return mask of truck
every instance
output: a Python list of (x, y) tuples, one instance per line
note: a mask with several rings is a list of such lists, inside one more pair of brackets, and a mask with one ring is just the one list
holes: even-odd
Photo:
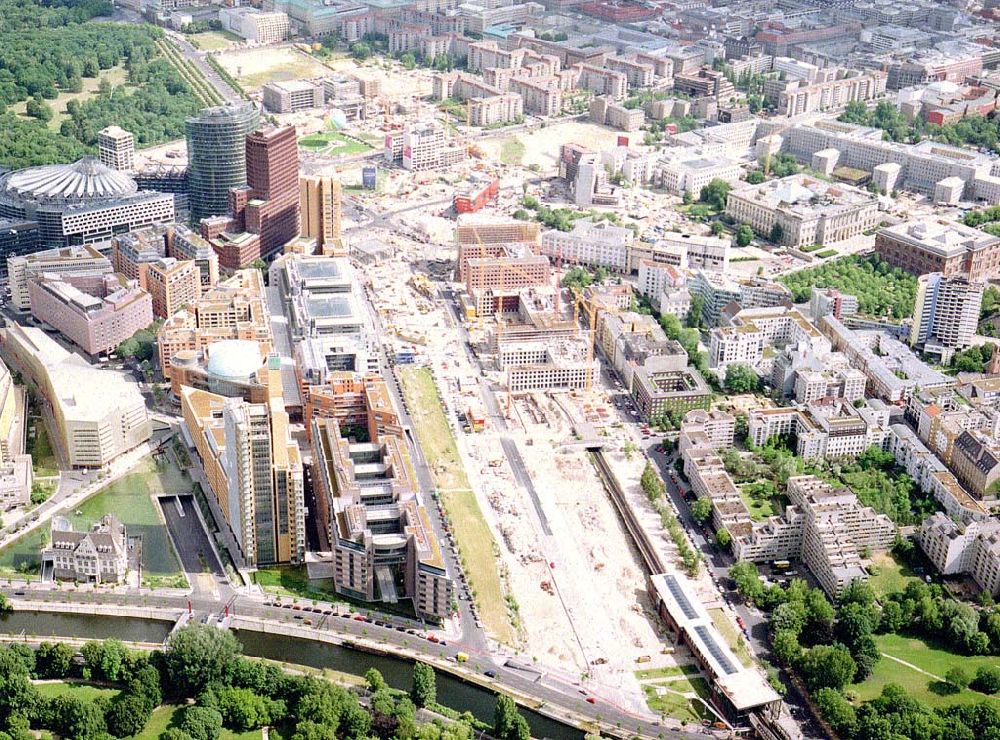
[(464, 663), (469, 660), (469, 655), (463, 652), (458, 652), (455, 657), (457, 662)]

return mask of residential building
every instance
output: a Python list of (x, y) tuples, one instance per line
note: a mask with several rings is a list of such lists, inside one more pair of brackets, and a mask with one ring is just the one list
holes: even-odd
[(964, 275), (973, 283), (1000, 277), (1000, 238), (958, 222), (941, 219), (919, 219), (881, 228), (876, 234), (875, 249), (879, 256), (890, 264), (918, 276), (930, 273), (939, 273), (945, 277)]
[(575, 66), (579, 71), (579, 78), (577, 86), (582, 89), (591, 91), (598, 96), (607, 96), (613, 100), (625, 100), (628, 88), (628, 82), (625, 74), (614, 70), (605, 69), (594, 64), (582, 63)]
[(43, 273), (29, 281), (31, 313), (37, 320), (54, 328), (89, 355), (93, 356), (107, 354), (113, 351), (123, 342), (154, 322), (151, 295), (140, 288), (138, 282), (125, 279), (117, 274), (107, 274), (79, 289), (74, 283), (83, 284), (74, 276), (56, 277)]
[(50, 544), (41, 551), (42, 580), (71, 580), (78, 583), (121, 585), (125, 580), (129, 564), (129, 538), (124, 524), (114, 514), (107, 514), (88, 531), (75, 533), (69, 520), (61, 516), (54, 517), (50, 529)]
[(691, 305), (691, 296), (686, 286), (687, 280), (685, 273), (675, 266), (640, 259), (638, 273), (638, 292), (650, 300), (651, 305), (662, 314), (671, 314), (683, 320), (689, 314)]
[(113, 235), (159, 223), (171, 223), (175, 217), (173, 194), (139, 190), (138, 184), (129, 174), (112, 169), (92, 157), (86, 157), (74, 163), (38, 166), (0, 174), (0, 219), (35, 222), (38, 226), (38, 240), (47, 247), (58, 247), (106, 243)]
[(909, 345), (922, 348), (925, 354), (939, 355), (943, 364), (948, 364), (955, 351), (971, 345), (977, 332), (984, 287), (982, 283), (973, 283), (963, 276), (946, 277), (940, 273), (929, 273), (919, 277)]
[(19, 372), (36, 387), (51, 410), (53, 423), (49, 428), (55, 446), (64, 460), (73, 468), (103, 468), (123, 454), (145, 443), (150, 438), (151, 428), (144, 400), (136, 385), (127, 381), (118, 373), (93, 367), (64, 349), (40, 329), (8, 323), (0, 338), (0, 353), (9, 366)]
[(980, 499), (996, 500), (1000, 491), (997, 482), (1000, 478), (1000, 450), (994, 438), (979, 431), (962, 430), (951, 446), (947, 462), (960, 483), (969, 490), (972, 495)]
[(117, 126), (110, 126), (98, 132), (98, 158), (101, 163), (113, 170), (124, 172), (131, 172), (135, 170), (135, 143), (133, 135), (129, 132)]
[(709, 366), (723, 373), (730, 364), (746, 364), (766, 376), (770, 374), (769, 360), (775, 356), (774, 348), (780, 350), (789, 345), (805, 348), (816, 354), (823, 355), (829, 354), (830, 342), (796, 310), (784, 307), (767, 308), (743, 309), (732, 315), (726, 314), (721, 317), (725, 325), (713, 328), (710, 333)]
[(197, 264), (193, 260), (180, 261), (172, 257), (166, 257), (155, 261), (141, 264), (139, 276), (139, 286), (151, 296), (153, 317), (168, 319), (185, 306), (193, 305), (201, 296), (201, 274)]
[(462, 161), (466, 155), (465, 149), (459, 145), (448, 143), (443, 128), (437, 121), (425, 120), (409, 124), (404, 130), (402, 137), (402, 165), (404, 169), (416, 171), (444, 168)]
[(724, 308), (729, 304), (735, 302), (742, 308), (771, 308), (790, 304), (791, 295), (787, 288), (779, 283), (762, 278), (754, 278), (739, 280), (732, 279), (722, 273), (698, 270), (688, 282), (688, 289), (692, 296), (698, 295), (703, 302), (701, 318), (708, 326), (715, 326), (721, 323)]
[(810, 297), (810, 314), (813, 321), (819, 321), (823, 316), (831, 315), (842, 321), (845, 316), (851, 316), (857, 314), (859, 304), (856, 296), (842, 293), (838, 290), (830, 288), (820, 288), (812, 287)]
[(111, 241), (111, 263), (114, 271), (128, 279), (138, 280), (141, 265), (163, 259), (166, 255), (168, 244), (172, 239), (173, 225), (157, 225), (115, 236)]
[(333, 256), (342, 256), (344, 248), (341, 239), (341, 185), (339, 180), (331, 176), (317, 176), (301, 175), (299, 182), (300, 235), (314, 239), (321, 254)]
[(198, 115), (188, 119), (186, 123), (186, 135), (188, 158), (189, 203), (192, 218), (196, 221), (228, 212), (230, 190), (246, 185), (246, 136), (258, 128), (260, 121), (259, 112), (252, 102), (239, 102), (202, 110)]
[(937, 512), (923, 522), (919, 535), (920, 547), (942, 575), (970, 575), (983, 591), (994, 597), (1000, 595), (1000, 523), (995, 519), (984, 521), (974, 521), (963, 524), (957, 523), (941, 512)]
[(886, 73), (879, 71), (872, 71), (864, 74), (857, 74), (820, 82), (811, 83), (805, 80), (792, 79), (785, 81), (776, 97), (777, 114), (789, 117), (810, 113), (841, 108), (854, 101), (866, 102), (884, 96), (886, 88)]
[(799, 174), (757, 185), (746, 184), (729, 192), (726, 208), (726, 214), (737, 222), (747, 223), (759, 234), (779, 244), (801, 247), (816, 244), (824, 245), (854, 237), (877, 225), (879, 219), (878, 202), (874, 195), (847, 186), (837, 185)]
[(595, 221), (588, 219), (579, 219), (574, 222), (571, 232), (562, 232), (554, 229), (542, 233), (540, 253), (562, 264), (577, 264), (604, 267), (620, 272), (625, 272), (628, 267), (628, 250), (635, 238), (634, 232), (627, 228), (615, 226), (607, 221)]
[(752, 410), (748, 416), (748, 437), (754, 445), (761, 446), (774, 436), (795, 434), (797, 456), (804, 458), (854, 458), (873, 446), (882, 447), (888, 434), (889, 416), (888, 407), (877, 399), (871, 399), (865, 406), (858, 408), (844, 398), (822, 398), (795, 407)]
[(183, 224), (175, 224), (173, 228), (173, 238), (169, 242), (167, 248), (167, 256), (183, 261), (194, 261), (198, 268), (201, 288), (204, 291), (216, 285), (219, 280), (219, 269), (218, 256), (209, 242)]

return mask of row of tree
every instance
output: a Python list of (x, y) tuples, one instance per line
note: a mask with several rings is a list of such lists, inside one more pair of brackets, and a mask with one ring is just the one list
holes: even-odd
[[(425, 706), (446, 714), (456, 714), (436, 704), (436, 680), (432, 667), (417, 662), (410, 693), (390, 688), (376, 669), (366, 675), (371, 702), (362, 706), (357, 695), (323, 679), (285, 673), (276, 666), (244, 658), (239, 644), (230, 632), (201, 625), (190, 625), (171, 635), (165, 650), (146, 653), (130, 650), (117, 640), (86, 643), (78, 656), (73, 648), (61, 643), (44, 643), (36, 650), (22, 643), (0, 648), (0, 739), (5, 740), (30, 740), (39, 729), (77, 740), (105, 740), (111, 736), (125, 738), (142, 733), (154, 710), (164, 702), (183, 705), (171, 727), (161, 734), (161, 740), (217, 740), (224, 728), (241, 733), (267, 726), (281, 726), (293, 740), (371, 739), (470, 740), (473, 730), (487, 728), (466, 713), (449, 722), (417, 723), (416, 710)], [(31, 679), (75, 679), (119, 687), (112, 697), (86, 701), (70, 693), (48, 698), (36, 691)], [(492, 735), (503, 740), (529, 740), (531, 731), (510, 697), (498, 695)]]

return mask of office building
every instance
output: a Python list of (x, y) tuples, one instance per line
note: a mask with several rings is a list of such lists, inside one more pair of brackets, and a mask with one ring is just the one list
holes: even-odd
[(794, 175), (758, 185), (744, 185), (733, 189), (727, 198), (726, 214), (737, 222), (749, 224), (755, 232), (778, 244), (800, 247), (816, 244), (824, 245), (857, 236), (876, 225), (880, 219), (877, 198), (873, 194), (842, 185), (836, 185), (804, 175)]
[(41, 551), (42, 581), (65, 580), (80, 583), (117, 585), (125, 581), (129, 563), (129, 540), (125, 526), (114, 514), (107, 514), (88, 531), (75, 532), (69, 520), (62, 516), (53, 517), (50, 532), (50, 544)]
[(909, 340), (911, 346), (919, 347), (927, 354), (940, 355), (942, 363), (948, 364), (956, 349), (962, 349), (971, 345), (977, 332), (984, 287), (983, 283), (974, 283), (961, 276), (946, 277), (940, 273), (929, 273), (919, 277), (911, 331)]
[(328, 176), (310, 176), (302, 175), (299, 179), (300, 234), (305, 237), (315, 239), (319, 252), (324, 255), (341, 256), (343, 252), (343, 245), (341, 239), (341, 185), (338, 179)]
[(138, 280), (141, 265), (161, 259), (166, 256), (167, 246), (172, 237), (173, 225), (157, 225), (115, 236), (111, 241), (111, 263), (114, 271), (131, 280)]
[(941, 512), (936, 512), (923, 522), (919, 534), (919, 542), (924, 552), (942, 575), (970, 575), (983, 591), (994, 597), (1000, 596), (1000, 522), (995, 519), (958, 523)]
[(40, 329), (8, 323), (0, 338), (0, 353), (11, 368), (19, 372), (36, 387), (52, 412), (53, 424), (49, 430), (56, 435), (55, 445), (72, 468), (103, 468), (120, 456), (146, 442), (151, 435), (151, 423), (147, 415), (145, 402), (135, 383), (128, 382), (119, 373), (92, 367), (76, 355), (69, 353)]
[(23, 256), (13, 257), (8, 260), (9, 285), (11, 292), (11, 303), (20, 310), (28, 310), (31, 304), (30, 299), (29, 284), (35, 277), (44, 273), (49, 276), (71, 275), (79, 280), (98, 278), (113, 271), (112, 262), (91, 245), (47, 250)]
[(286, 81), (279, 81), (266, 84), (262, 87), (263, 103), (265, 109), (273, 113), (284, 114), (309, 110), (323, 107), (325, 100), (325, 92), (322, 85), (312, 82), (300, 80)]
[(880, 257), (890, 264), (918, 276), (928, 273), (938, 273), (948, 278), (963, 274), (972, 282), (980, 282), (1000, 276), (1000, 238), (956, 221), (940, 219), (918, 219), (882, 228), (876, 233), (875, 248)]
[(190, 260), (182, 261), (172, 257), (166, 257), (153, 262), (145, 263), (140, 267), (139, 284), (151, 297), (153, 315), (157, 318), (169, 318), (185, 306), (194, 305), (201, 293), (200, 272), (196, 263)]
[(675, 195), (691, 194), (695, 199), (700, 195), (701, 189), (715, 179), (720, 179), (734, 186), (740, 179), (743, 171), (738, 161), (728, 157), (715, 154), (711, 154), (699, 147), (685, 147), (665, 153), (654, 163), (652, 177), (653, 183)]
[(157, 334), (157, 345), (161, 369), (166, 380), (171, 378), (171, 358), (181, 350), (201, 351), (214, 342), (230, 339), (240, 339), (260, 342), (269, 352), (273, 344), (271, 326), (265, 298), (264, 278), (259, 269), (240, 270), (230, 278), (203, 292), (198, 300), (175, 314), (164, 322)]
[(229, 194), (231, 189), (243, 186), (246, 182), (246, 136), (259, 127), (259, 112), (252, 102), (239, 102), (202, 110), (198, 115), (188, 119), (186, 123), (186, 135), (188, 158), (189, 204), (192, 218), (196, 221), (209, 217), (227, 213), (229, 206)]
[(8, 278), (8, 260), (12, 257), (28, 255), (37, 251), (42, 248), (39, 231), (39, 226), (36, 222), (11, 219), (0, 218), (0, 279)]
[[(137, 281), (128, 280), (117, 274), (106, 274), (95, 280), (83, 282), (72, 277), (60, 278), (43, 273), (34, 277), (29, 283), (32, 317), (54, 328), (89, 355), (94, 356), (111, 353), (123, 342), (154, 322), (151, 296), (139, 287)], [(85, 289), (78, 288), (74, 283), (84, 285)]]
[(131, 172), (135, 170), (135, 143), (133, 135), (129, 132), (117, 126), (110, 126), (98, 132), (98, 158), (102, 164), (114, 170), (125, 172)]
[(403, 169), (421, 171), (448, 167), (465, 159), (466, 153), (462, 146), (450, 143), (446, 140), (444, 129), (437, 121), (425, 120), (409, 124), (402, 134), (401, 152)]
[(183, 224), (174, 224), (173, 237), (168, 244), (168, 256), (183, 261), (194, 261), (198, 268), (201, 288), (203, 291), (216, 285), (219, 279), (219, 267), (218, 256), (209, 242)]
[(40, 242), (48, 247), (71, 246), (107, 242), (113, 235), (158, 223), (171, 223), (175, 218), (174, 200), (171, 194), (139, 190), (135, 181), (126, 173), (111, 169), (92, 157), (86, 157), (72, 164), (47, 165), (8, 172), (0, 176), (0, 218), (37, 222)]
[(240, 36), (252, 42), (263, 45), (279, 43), (287, 39), (290, 33), (290, 18), (285, 12), (262, 12), (254, 8), (246, 7), (224, 7), (219, 10), (218, 17), (224, 29)]
[[(185, 386), (181, 386), (181, 403), (184, 422), (205, 469), (211, 491), (248, 567), (279, 563), (299, 563), (303, 561), (306, 547), (303, 469), (298, 447), (291, 436), (281, 391), (280, 360), (272, 355), (266, 369), (268, 400), (262, 403), (251, 403), (239, 397), (229, 397)], [(241, 352), (230, 358), (224, 349), (213, 358), (218, 374), (224, 376), (244, 374)]]

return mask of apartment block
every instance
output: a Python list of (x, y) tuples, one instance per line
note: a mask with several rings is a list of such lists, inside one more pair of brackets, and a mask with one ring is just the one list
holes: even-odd
[(919, 277), (910, 338), (910, 346), (920, 346), (925, 353), (940, 356), (942, 364), (948, 364), (955, 351), (971, 345), (977, 333), (984, 288), (983, 283), (973, 283), (963, 276), (946, 277), (940, 273), (929, 273)]
[(572, 231), (568, 232), (550, 230), (542, 233), (540, 253), (562, 264), (579, 264), (604, 267), (620, 272), (625, 272), (628, 267), (628, 251), (635, 238), (634, 233), (629, 229), (612, 225), (606, 221), (592, 221), (588, 219), (575, 220)]
[(803, 458), (855, 458), (872, 446), (882, 447), (888, 434), (889, 418), (888, 407), (877, 399), (872, 399), (863, 407), (857, 408), (843, 398), (825, 398), (789, 408), (755, 409), (748, 414), (748, 437), (756, 446), (762, 446), (772, 437), (794, 434), (796, 438), (796, 454)]
[(975, 521), (964, 524), (957, 523), (938, 511), (923, 522), (919, 535), (919, 541), (922, 549), (942, 575), (970, 575), (983, 590), (994, 597), (1000, 595), (1000, 523), (995, 518), (982, 522)]
[(607, 96), (613, 100), (625, 100), (628, 88), (627, 76), (621, 72), (604, 68), (591, 64), (583, 63), (575, 66), (579, 71), (578, 87), (591, 91), (600, 96)]
[(193, 260), (180, 261), (170, 256), (156, 261), (141, 264), (138, 285), (151, 296), (153, 316), (157, 318), (169, 318), (185, 306), (193, 305), (201, 296), (201, 274), (197, 264)]
[(563, 89), (559, 77), (553, 75), (545, 77), (534, 77), (516, 76), (511, 78), (509, 84), (510, 91), (521, 96), (523, 103), (523, 110), (527, 113), (540, 116), (556, 116), (562, 111)]
[(777, 114), (789, 117), (815, 112), (841, 108), (852, 102), (858, 101), (865, 102), (884, 96), (886, 89), (886, 73), (879, 71), (874, 72), (809, 84), (806, 80), (787, 80), (776, 96)]
[(426, 120), (408, 125), (402, 134), (402, 165), (404, 169), (418, 171), (448, 167), (463, 160), (466, 155), (464, 148), (447, 142), (443, 128), (437, 122)]
[(183, 224), (175, 224), (173, 228), (173, 237), (168, 243), (167, 256), (183, 261), (193, 261), (198, 268), (201, 288), (203, 291), (216, 285), (219, 280), (219, 265), (218, 256), (209, 242)]

